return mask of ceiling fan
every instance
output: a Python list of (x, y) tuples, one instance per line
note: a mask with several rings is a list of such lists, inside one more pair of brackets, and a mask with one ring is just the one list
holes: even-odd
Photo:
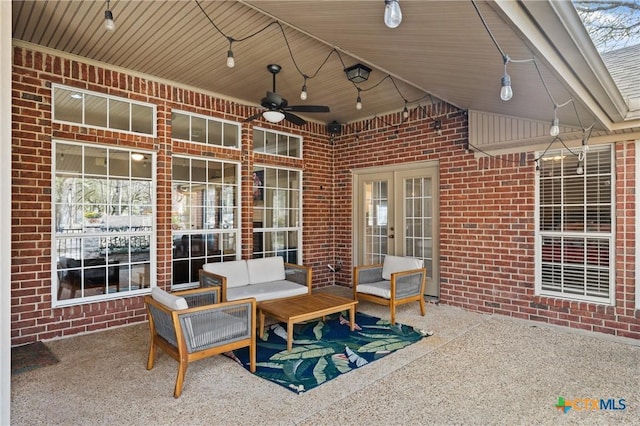
[(273, 123), (277, 123), (285, 119), (296, 125), (305, 125), (306, 121), (302, 118), (292, 113), (293, 112), (313, 113), (324, 112), (330, 112), (329, 106), (311, 105), (295, 105), (289, 106), (287, 100), (276, 93), (276, 75), (281, 71), (281, 66), (276, 64), (269, 64), (266, 69), (272, 74), (273, 82), (273, 91), (266, 91), (266, 97), (262, 98), (261, 105), (266, 109), (243, 120), (246, 122), (251, 121), (261, 116), (266, 120)]

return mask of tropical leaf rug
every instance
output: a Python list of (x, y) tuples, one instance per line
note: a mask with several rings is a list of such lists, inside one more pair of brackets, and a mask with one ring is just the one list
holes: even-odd
[[(347, 310), (343, 313), (326, 316), (324, 320), (316, 320), (294, 325), (293, 351), (286, 351), (287, 336), (285, 323), (277, 323), (265, 328), (264, 336), (257, 338), (257, 352), (256, 375), (281, 385), (297, 393), (305, 392), (354, 369), (364, 367), (368, 364), (406, 346), (410, 345), (431, 334), (403, 324), (390, 325), (389, 321), (360, 313), (356, 313), (356, 325), (354, 331), (350, 331)], [(242, 348), (227, 354), (249, 369), (249, 348)]]

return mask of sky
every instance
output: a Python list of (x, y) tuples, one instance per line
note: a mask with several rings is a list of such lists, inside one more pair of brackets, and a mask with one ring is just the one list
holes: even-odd
[[(624, 3), (630, 5), (629, 7), (621, 6), (616, 7), (607, 11), (597, 11), (586, 15), (578, 11), (595, 45), (601, 53), (629, 46), (632, 46), (640, 43), (640, 0), (628, 0), (626, 1), (603, 1), (599, 3), (606, 4)], [(597, 25), (619, 28), (620, 30), (609, 33), (594, 29)], [(578, 6), (593, 2), (583, 2), (574, 0), (574, 5)], [(621, 30), (624, 28), (631, 28), (627, 31)]]

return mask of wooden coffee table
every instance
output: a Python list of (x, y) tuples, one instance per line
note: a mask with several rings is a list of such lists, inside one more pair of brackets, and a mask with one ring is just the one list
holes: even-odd
[(307, 295), (299, 296), (271, 301), (265, 301), (258, 304), (259, 323), (260, 337), (264, 332), (264, 325), (265, 315), (287, 323), (287, 350), (290, 351), (292, 347), (294, 324), (321, 317), (326, 315), (343, 311), (349, 309), (350, 328), (353, 332), (355, 324), (355, 307), (358, 301), (342, 297), (324, 293), (318, 293)]

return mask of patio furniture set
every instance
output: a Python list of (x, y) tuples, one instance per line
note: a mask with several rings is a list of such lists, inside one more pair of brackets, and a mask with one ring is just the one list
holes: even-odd
[(390, 307), (391, 323), (395, 323), (396, 306), (415, 301), (419, 302), (421, 314), (425, 315), (424, 291), (426, 271), (420, 259), (392, 256), (386, 256), (382, 264), (359, 266), (354, 268), (353, 299), (322, 293), (311, 293), (311, 267), (286, 263), (281, 256), (267, 258), (205, 264), (200, 272), (200, 288), (170, 293), (156, 287), (145, 298), (150, 328), (150, 342), (147, 369), (153, 369), (156, 350), (160, 348), (179, 363), (174, 393), (175, 398), (180, 397), (188, 364), (193, 361), (249, 346), (250, 371), (255, 373), (256, 345), (256, 328), (263, 334), (266, 316), (287, 323), (287, 351), (292, 349), (294, 324), (349, 310), (350, 330), (354, 331), (356, 306), (359, 299)]

